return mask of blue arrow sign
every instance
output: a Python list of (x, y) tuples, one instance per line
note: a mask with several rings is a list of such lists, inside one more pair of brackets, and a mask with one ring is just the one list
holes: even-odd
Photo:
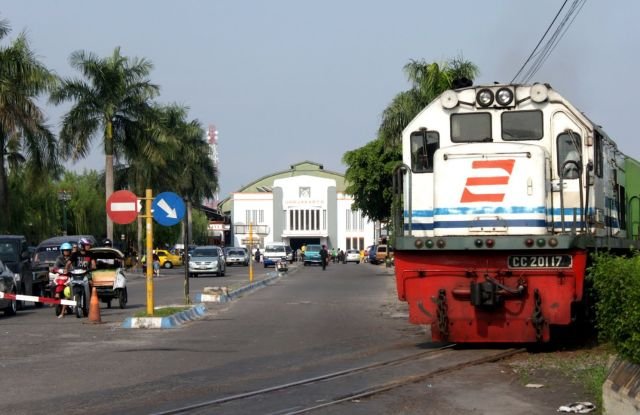
[(172, 192), (162, 192), (154, 198), (152, 206), (153, 212), (153, 217), (160, 225), (167, 226), (171, 226), (179, 223), (184, 216), (185, 212), (185, 205), (182, 199), (176, 194)]

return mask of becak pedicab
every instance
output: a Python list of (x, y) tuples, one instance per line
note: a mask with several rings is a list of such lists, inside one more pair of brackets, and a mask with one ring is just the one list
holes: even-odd
[(124, 262), (125, 256), (120, 250), (109, 247), (99, 247), (90, 249), (91, 255), (96, 261), (96, 268), (92, 273), (92, 283), (96, 290), (100, 301), (106, 303), (108, 308), (111, 308), (111, 302), (114, 298), (118, 300), (120, 309), (125, 308), (128, 299), (126, 283), (126, 276), (124, 270)]

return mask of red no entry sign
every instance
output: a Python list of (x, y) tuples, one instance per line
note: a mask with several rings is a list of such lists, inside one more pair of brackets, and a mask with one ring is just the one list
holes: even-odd
[(107, 201), (107, 205), (106, 207), (108, 216), (114, 222), (120, 224), (127, 224), (135, 221), (138, 213), (138, 205), (137, 196), (132, 192), (125, 190), (120, 190), (113, 193), (112, 194)]

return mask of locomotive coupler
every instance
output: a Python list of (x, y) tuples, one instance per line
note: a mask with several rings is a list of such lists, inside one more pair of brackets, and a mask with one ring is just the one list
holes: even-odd
[(485, 282), (470, 282), (470, 298), (471, 304), (477, 307), (493, 308), (502, 305), (506, 296), (521, 296), (524, 292), (526, 288), (524, 281), (520, 280), (519, 279), (517, 287), (513, 288), (505, 285), (493, 278), (485, 275)]

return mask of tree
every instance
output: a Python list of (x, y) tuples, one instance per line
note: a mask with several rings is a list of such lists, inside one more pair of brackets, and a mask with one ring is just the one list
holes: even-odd
[(383, 112), (382, 119), (377, 138), (363, 147), (346, 153), (343, 157), (343, 162), (348, 166), (345, 175), (348, 185), (346, 192), (354, 196), (354, 207), (361, 210), (365, 215), (374, 220), (385, 221), (390, 217), (393, 200), (392, 189), (392, 170), (402, 161), (401, 145), (402, 131), (415, 116), (434, 99), (444, 91), (460, 85), (468, 86), (478, 73), (477, 66), (459, 57), (442, 64), (411, 60), (404, 68), (411, 85), (411, 89), (398, 93)]
[(377, 139), (370, 142), (363, 147), (355, 150), (346, 152), (343, 157), (343, 162), (349, 166), (345, 174), (348, 185), (345, 192), (354, 196), (353, 210), (358, 209), (362, 211), (364, 215), (375, 221), (386, 221), (389, 217), (391, 212), (392, 186), (392, 172), (401, 157), (398, 147), (387, 148), (382, 140)]
[[(56, 78), (46, 67), (37, 60), (31, 49), (24, 33), (22, 33), (8, 46), (0, 48), (0, 212), (0, 232), (8, 232), (10, 222), (10, 194), (8, 190), (8, 171), (22, 165), (26, 165), (32, 174), (28, 176), (32, 178), (59, 171), (59, 167), (56, 152), (56, 139), (45, 124), (45, 116), (36, 103), (39, 96), (55, 86)], [(10, 31), (7, 20), (0, 20), (0, 40), (4, 39)]]
[[(113, 171), (114, 167), (114, 157), (118, 158), (123, 153), (127, 143), (126, 131), (131, 130), (132, 124), (136, 124), (148, 117), (151, 110), (151, 100), (159, 94), (159, 87), (147, 80), (153, 65), (148, 60), (135, 58), (131, 59), (120, 55), (120, 48), (116, 47), (109, 58), (99, 58), (94, 54), (79, 50), (70, 55), (70, 65), (81, 72), (84, 79), (64, 79), (59, 88), (54, 89), (50, 99), (52, 103), (59, 104), (68, 101), (73, 101), (72, 107), (64, 117), (60, 137), (63, 153), (66, 157), (75, 160), (85, 157), (91, 148), (92, 141), (98, 134), (102, 134), (102, 142), (105, 159), (105, 199), (109, 198), (114, 189)], [(113, 224), (107, 216), (107, 237), (113, 240)]]
[(166, 134), (179, 146), (168, 161), (168, 171), (172, 172), (170, 179), (176, 192), (185, 198), (187, 214), (190, 221), (188, 225), (189, 240), (192, 234), (191, 229), (192, 207), (194, 203), (200, 204), (207, 198), (213, 198), (218, 187), (218, 175), (211, 156), (211, 148), (205, 138), (205, 131), (197, 120), (187, 121), (187, 109), (174, 105), (165, 107), (161, 111), (161, 124)]
[(464, 84), (470, 85), (471, 81), (478, 75), (478, 69), (474, 64), (459, 57), (442, 64), (411, 60), (403, 69), (412, 85), (410, 90), (399, 93), (388, 107), (384, 110), (378, 136), (389, 145), (400, 145), (402, 131), (415, 116), (434, 99), (443, 92), (456, 86), (461, 80), (465, 80)]

